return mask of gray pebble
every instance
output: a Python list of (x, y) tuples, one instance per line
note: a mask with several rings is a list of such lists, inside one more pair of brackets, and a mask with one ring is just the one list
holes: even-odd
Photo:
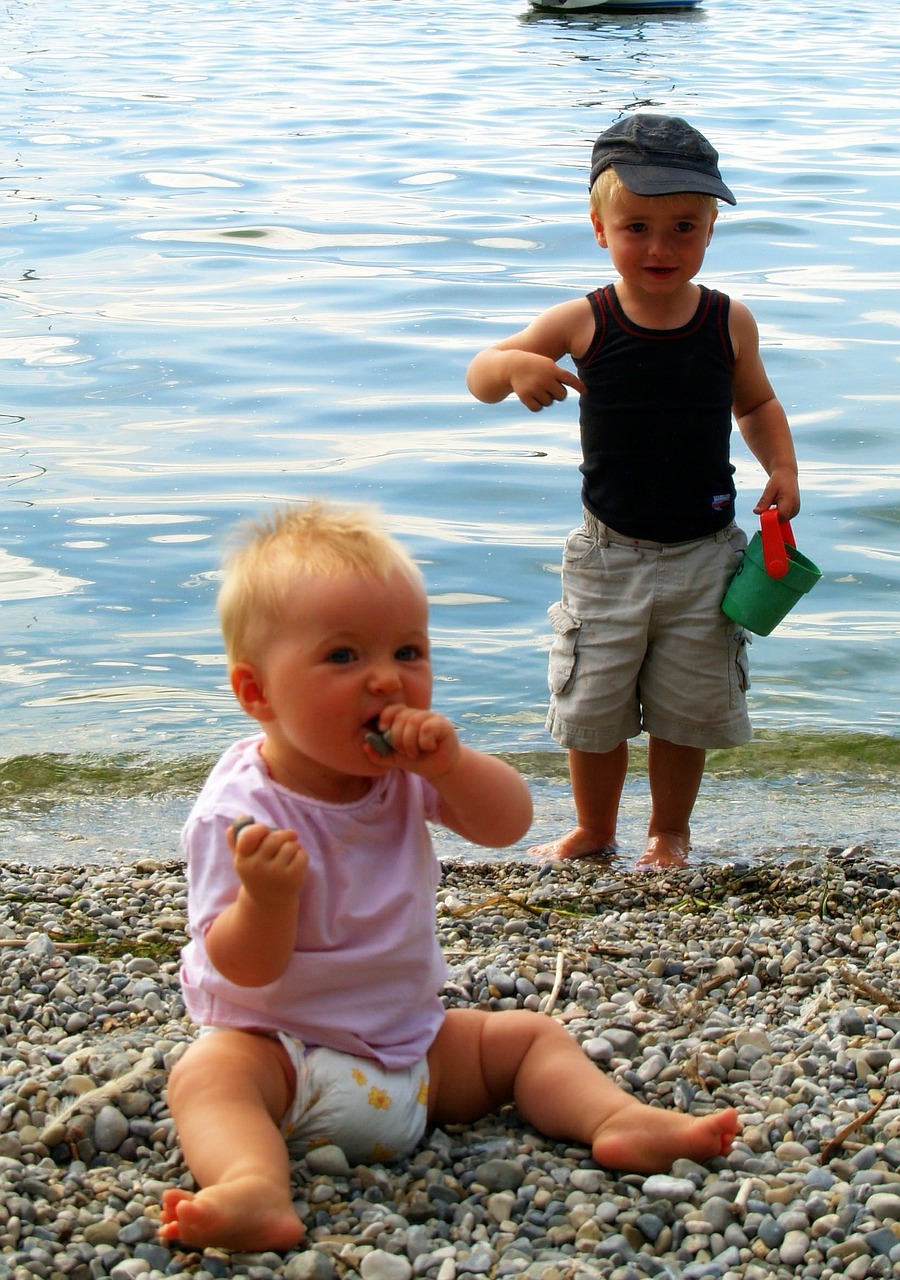
[(312, 1174), (340, 1178), (348, 1175), (350, 1171), (350, 1164), (343, 1150), (337, 1146), (330, 1143), (322, 1146), (310, 1148), (305, 1157), (305, 1163)]
[(653, 1199), (657, 1198), (674, 1202), (686, 1201), (692, 1198), (696, 1189), (694, 1183), (688, 1179), (674, 1177), (664, 1174), (655, 1174), (647, 1177), (644, 1182), (642, 1192), (644, 1196)]
[(94, 1125), (94, 1143), (98, 1151), (105, 1152), (116, 1151), (129, 1134), (129, 1124), (127, 1119), (117, 1108), (110, 1105), (102, 1106), (96, 1117)]
[(408, 1259), (400, 1255), (390, 1253), (380, 1249), (375, 1249), (365, 1255), (362, 1260), (359, 1269), (362, 1280), (409, 1280), (412, 1275), (412, 1265)]
[(338, 1272), (334, 1263), (328, 1255), (316, 1249), (308, 1249), (286, 1260), (282, 1269), (282, 1273), (286, 1280), (337, 1280)]

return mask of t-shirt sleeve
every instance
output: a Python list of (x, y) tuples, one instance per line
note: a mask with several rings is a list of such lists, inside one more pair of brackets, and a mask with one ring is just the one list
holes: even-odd
[(240, 880), (235, 870), (227, 840), (227, 831), (230, 821), (226, 816), (213, 814), (196, 818), (184, 828), (183, 838), (190, 892), (188, 896), (189, 918), (192, 933), (204, 935), (221, 912), (236, 900), (240, 887)]

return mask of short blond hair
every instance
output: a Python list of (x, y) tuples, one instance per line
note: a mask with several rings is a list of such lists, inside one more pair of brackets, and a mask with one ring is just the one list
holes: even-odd
[[(600, 172), (592, 187), (590, 194), (590, 205), (594, 213), (601, 216), (604, 209), (616, 203), (629, 189), (611, 165)], [(650, 198), (671, 203), (682, 201), (685, 195), (689, 194), (699, 202), (700, 206), (708, 209), (711, 215), (718, 212), (718, 201), (715, 196), (697, 192), (691, 192), (654, 196)]]
[(301, 575), (335, 577), (350, 573), (386, 582), (398, 571), (418, 586), (423, 586), (423, 575), (406, 550), (385, 531), (374, 508), (313, 501), (283, 507), (239, 526), (233, 533), (224, 563), (224, 577), (216, 604), (230, 668), (238, 661), (253, 660), (273, 625), (278, 625), (290, 585)]

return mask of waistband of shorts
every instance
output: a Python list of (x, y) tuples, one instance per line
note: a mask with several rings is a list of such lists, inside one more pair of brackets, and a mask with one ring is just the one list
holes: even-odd
[(632, 547), (636, 549), (660, 552), (680, 552), (711, 541), (721, 543), (729, 541), (731, 536), (738, 526), (736, 521), (732, 521), (722, 529), (702, 537), (681, 542), (667, 543), (631, 537), (620, 533), (609, 526), (585, 509), (584, 513), (584, 530), (599, 546), (618, 545)]

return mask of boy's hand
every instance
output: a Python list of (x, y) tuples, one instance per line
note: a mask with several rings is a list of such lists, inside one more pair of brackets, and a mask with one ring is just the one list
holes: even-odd
[(795, 470), (787, 467), (773, 470), (758, 502), (754, 508), (754, 513), (760, 515), (774, 506), (777, 508), (779, 521), (784, 524), (794, 518), (800, 510), (800, 499), (798, 478)]
[(432, 780), (449, 771), (458, 761), (461, 749), (456, 731), (451, 722), (437, 712), (398, 705), (385, 707), (379, 727), (383, 734), (389, 732), (390, 755), (381, 755), (375, 747), (367, 743), (365, 749), (371, 760), (388, 767), (405, 769)]
[(562, 367), (546, 356), (524, 350), (506, 350), (508, 379), (512, 390), (527, 409), (535, 413), (557, 401), (563, 401), (567, 396), (570, 387), (582, 395), (587, 390), (576, 374)]
[(248, 896), (260, 907), (283, 906), (285, 901), (298, 896), (306, 879), (308, 858), (294, 831), (275, 829), (247, 818), (240, 818), (228, 829), (228, 841), (235, 869)]

